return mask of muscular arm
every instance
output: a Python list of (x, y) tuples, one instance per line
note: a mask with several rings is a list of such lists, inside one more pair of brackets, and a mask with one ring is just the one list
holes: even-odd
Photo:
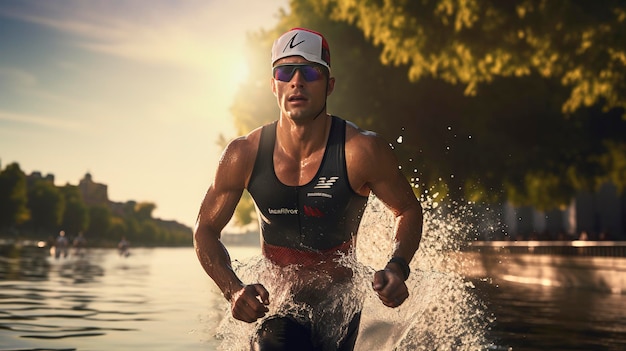
[[(199, 260), (203, 268), (221, 290), (225, 298), (231, 302), (231, 309), (234, 317), (247, 322), (251, 322), (263, 316), (267, 310), (266, 306), (269, 302), (269, 295), (261, 284), (246, 285), (237, 277), (231, 266), (231, 260), (228, 252), (220, 240), (222, 230), (231, 218), (240, 199), (251, 170), (250, 158), (257, 152), (251, 152), (249, 140), (237, 139), (229, 144), (223, 154), (218, 166), (215, 177), (202, 202), (194, 230), (194, 247)], [(261, 298), (260, 302), (257, 296)]]
[(218, 286), (227, 300), (230, 300), (234, 292), (242, 288), (244, 284), (241, 281), (235, 274), (232, 269), (230, 255), (220, 240), (222, 230), (226, 224), (230, 219), (242, 193), (242, 190), (235, 190), (229, 191), (222, 189), (220, 185), (212, 184), (208, 190), (205, 196), (200, 209), (196, 223), (194, 234), (194, 244), (197, 256), (203, 268)]
[(396, 218), (394, 230), (395, 238), (395, 245), (392, 257), (401, 257), (410, 263), (421, 242), (423, 219), (422, 208), (410, 185), (399, 169), (397, 160), (390, 147), (381, 140), (377, 140), (376, 150), (377, 156), (375, 157), (377, 166), (372, 169), (372, 177), (368, 184), (373, 193), (390, 209)]
[[(398, 167), (398, 162), (389, 145), (379, 137), (372, 133), (361, 132), (352, 139), (362, 146), (353, 156), (353, 162), (358, 160), (360, 170), (357, 174), (363, 182), (362, 189), (370, 190), (391, 210), (395, 217), (394, 235), (395, 243), (391, 257), (401, 257), (409, 264), (420, 244), (422, 234), (423, 220), (422, 208), (406, 178), (402, 174)], [(385, 268), (375, 274), (373, 285), (383, 303), (390, 307), (398, 307), (408, 296), (408, 292), (400, 266), (396, 263), (389, 263)]]

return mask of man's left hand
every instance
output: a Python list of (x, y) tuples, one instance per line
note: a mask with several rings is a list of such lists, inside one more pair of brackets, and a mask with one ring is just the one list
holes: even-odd
[(373, 288), (377, 293), (382, 303), (388, 307), (395, 308), (401, 305), (409, 296), (408, 289), (401, 275), (401, 273), (393, 271), (386, 267), (384, 270), (377, 271), (374, 275), (373, 284), (372, 283)]

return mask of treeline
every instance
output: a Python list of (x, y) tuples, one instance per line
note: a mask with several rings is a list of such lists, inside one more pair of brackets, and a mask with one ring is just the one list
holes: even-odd
[[(507, 201), (517, 206), (531, 206), (541, 210), (565, 208), (580, 191), (594, 191), (609, 181), (622, 193), (626, 188), (626, 44), (626, 5), (619, 1), (588, 2), (567, 0), (479, 1), (428, 0), (424, 1), (392, 0), (388, 1), (290, 0), (288, 9), (280, 13), (275, 27), (249, 35), (247, 56), (250, 76), (236, 96), (232, 109), (238, 131), (245, 133), (278, 117), (277, 104), (267, 83), (271, 73), (268, 67), (268, 53), (275, 38), (292, 27), (307, 27), (324, 33), (330, 45), (332, 73), (337, 79), (334, 91), (328, 101), (328, 111), (352, 121), (363, 128), (377, 132), (392, 144), (403, 170), (419, 194), (437, 192), (452, 199), (496, 204)], [(254, 207), (249, 199), (241, 212), (247, 216)]]
[(156, 207), (154, 203), (129, 201), (121, 204), (109, 202), (92, 205), (85, 204), (79, 187), (72, 185), (57, 186), (49, 179), (38, 177), (28, 177), (21, 169), (18, 163), (13, 163), (6, 166), (0, 173), (0, 238), (44, 240), (56, 235), (62, 230), (71, 238), (82, 232), (88, 241), (89, 246), (115, 246), (123, 236), (134, 246), (184, 246), (191, 245), (191, 229), (177, 222), (152, 218), (152, 213)]

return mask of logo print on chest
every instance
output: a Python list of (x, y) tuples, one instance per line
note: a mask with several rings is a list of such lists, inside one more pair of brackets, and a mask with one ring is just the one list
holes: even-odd
[(324, 176), (320, 177), (319, 177), (317, 185), (313, 188), (318, 189), (330, 189), (335, 183), (338, 179), (340, 177), (334, 176), (328, 178)]
[(317, 208), (304, 205), (304, 212), (305, 216), (311, 217), (315, 217), (319, 218), (324, 217), (324, 213), (320, 210)]

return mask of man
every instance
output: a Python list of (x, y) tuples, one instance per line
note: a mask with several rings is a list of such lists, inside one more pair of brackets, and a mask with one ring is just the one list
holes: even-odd
[(59, 233), (59, 235), (56, 240), (55, 247), (55, 258), (58, 258), (57, 259), (61, 257), (66, 258), (68, 255), (68, 247), (69, 243), (68, 239), (65, 235), (65, 233), (62, 229)]
[[(396, 215), (395, 246), (388, 264), (374, 275), (372, 286), (383, 304), (392, 308), (400, 306), (409, 296), (405, 281), (409, 274), (409, 263), (420, 244), (422, 227), (422, 209), (407, 180), (400, 172), (397, 161), (389, 145), (374, 133), (362, 130), (350, 123), (326, 113), (326, 99), (333, 91), (336, 79), (330, 75), (330, 52), (325, 38), (317, 32), (295, 27), (276, 40), (272, 49), (272, 68), (271, 88), (280, 109), (278, 120), (232, 141), (223, 152), (215, 177), (202, 202), (194, 233), (194, 243), (199, 261), (230, 303), (232, 315), (235, 319), (250, 323), (265, 317), (270, 303), (269, 293), (262, 282), (242, 282), (233, 271), (227, 250), (220, 241), (221, 231), (231, 218), (244, 189), (248, 190), (254, 199), (259, 217), (263, 255), (280, 269), (298, 266), (297, 299), (312, 306), (329, 297), (325, 294), (307, 293), (319, 287), (320, 276), (330, 276), (330, 285), (349, 281), (350, 270), (339, 263), (340, 257), (354, 255), (357, 230), (370, 193), (374, 194)], [(278, 316), (265, 319), (253, 341), (253, 349), (266, 350), (292, 349), (305, 350), (321, 349), (323, 335), (314, 335), (315, 326), (298, 316)], [(346, 333), (335, 345), (338, 350), (352, 350), (357, 336), (360, 313), (356, 313), (346, 329)]]

